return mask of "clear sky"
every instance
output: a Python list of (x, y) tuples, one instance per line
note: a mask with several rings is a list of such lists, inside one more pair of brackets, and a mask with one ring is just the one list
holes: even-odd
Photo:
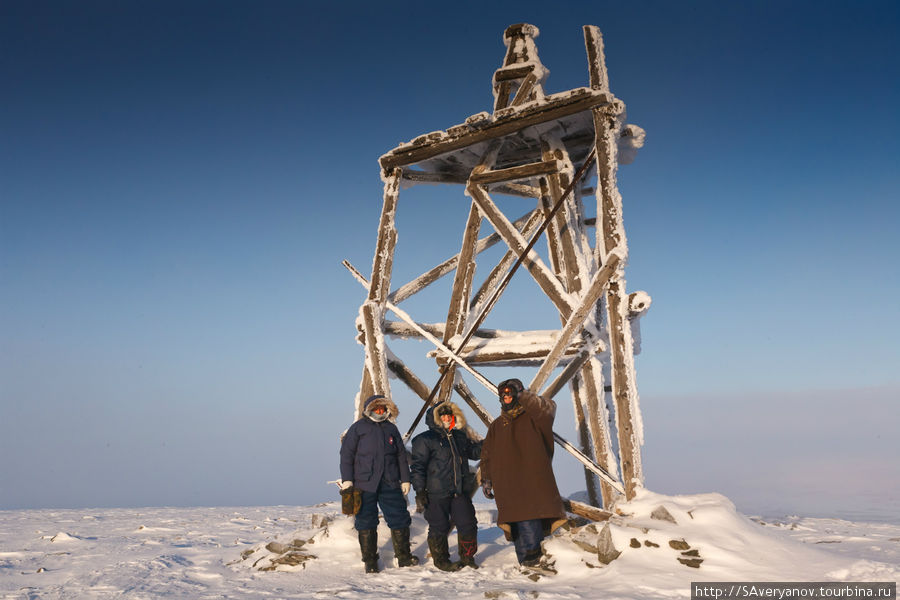
[[(630, 250), (628, 289), (651, 293), (653, 305), (643, 320), (637, 375), (645, 425), (644, 461), (647, 487), (662, 493), (724, 492), (746, 512), (854, 515), (900, 520), (900, 308), (900, 207), (900, 4), (893, 1), (606, 2), (352, 3), (187, 1), (0, 1), (0, 508), (308, 504), (336, 498), (338, 435), (350, 424), (364, 356), (353, 324), (364, 293), (339, 264), (345, 258), (369, 272), (383, 192), (376, 159), (398, 144), (491, 108), (491, 76), (503, 59), (502, 32), (513, 22), (539, 26), (538, 52), (550, 72), (547, 93), (588, 85), (581, 25), (596, 24), (603, 31), (612, 91), (627, 104), (629, 121), (647, 130), (647, 145), (618, 173)], [(456, 251), (469, 204), (460, 189), (446, 195), (416, 188), (401, 193), (395, 283), (402, 283)], [(485, 327), (505, 326), (517, 307), (529, 330), (559, 323), (527, 282), (515, 282), (510, 300)], [(576, 462), (559, 452), (555, 464), (564, 494), (584, 489)], [(446, 313), (446, 296), (409, 303), (417, 320), (441, 321)], [(428, 377), (427, 344), (398, 344), (395, 351)], [(420, 402), (396, 384), (402, 430)], [(561, 394), (557, 431), (573, 439), (570, 401)], [(472, 382), (471, 387), (494, 413), (498, 405)], [(493, 369), (494, 381), (519, 373)]]

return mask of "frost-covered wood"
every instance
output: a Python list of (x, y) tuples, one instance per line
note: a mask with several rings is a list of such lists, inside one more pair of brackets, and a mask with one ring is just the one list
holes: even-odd
[(618, 266), (619, 262), (618, 256), (613, 254), (605, 266), (597, 272), (593, 281), (576, 308), (569, 316), (554, 346), (530, 384), (529, 389), (534, 392), (538, 392), (557, 365), (564, 351), (570, 344), (574, 336), (583, 330), (585, 321), (595, 309), (597, 301), (607, 285), (610, 278)]
[(385, 304), (389, 290), (397, 233), (394, 222), (398, 198), (401, 169), (394, 169), (392, 173), (385, 178), (382, 213), (380, 219), (372, 272), (367, 300), (361, 308), (360, 312), (365, 338), (366, 357), (365, 368), (356, 404), (356, 415), (361, 415), (364, 401), (374, 393), (390, 396), (386, 364), (385, 344), (381, 324)]
[[(642, 438), (634, 366), (633, 345), (630, 326), (627, 321), (628, 300), (625, 288), (624, 267), (620, 267), (619, 271), (607, 290), (605, 300), (606, 323), (610, 347), (610, 370), (614, 404), (616, 409), (615, 420), (619, 445), (620, 461), (627, 499), (633, 498), (636, 489), (644, 485), (640, 453)], [(613, 249), (627, 247), (622, 216), (622, 200), (616, 184), (617, 158), (617, 138), (622, 120), (594, 111), (596, 139), (598, 183), (597, 200), (599, 223), (597, 229), (597, 260), (601, 263)]]
[(602, 34), (597, 26), (587, 25), (583, 27), (589, 70), (589, 76), (591, 88), (606, 92), (610, 90), (608, 74), (606, 67)]
[[(646, 140), (642, 128), (625, 124), (625, 105), (611, 94), (601, 33), (595, 26), (583, 27), (590, 86), (547, 95), (545, 87), (549, 72), (539, 58), (535, 41), (539, 31), (532, 24), (516, 24), (505, 30), (503, 64), (493, 73), (493, 112), (479, 112), (444, 130), (427, 131), (379, 158), (386, 189), (371, 280), (347, 266), (368, 290), (356, 324), (367, 356), (358, 400), (375, 390), (390, 395), (388, 373), (406, 385), (427, 406), (456, 392), (486, 424), (493, 418), (464, 382), (461, 369), (475, 377), (494, 400), (497, 388), (478, 369), (486, 365), (508, 368), (529, 365), (540, 366), (530, 387), (554, 398), (568, 385), (572, 397), (579, 448), (560, 438), (555, 441), (583, 462), (590, 504), (612, 507), (621, 492), (631, 499), (642, 482), (640, 451), (643, 434), (632, 358), (639, 348), (639, 320), (650, 305), (649, 294), (627, 294), (624, 274), (628, 251), (616, 178), (618, 164), (628, 164)], [(458, 252), (388, 294), (397, 236), (394, 219), (398, 194), (419, 184), (463, 185), (469, 211)], [(482, 325), (520, 265), (525, 267), (560, 317), (560, 330), (493, 330)], [(397, 305), (453, 272), (454, 276), (444, 322), (417, 322)], [(386, 343), (396, 338), (424, 339), (434, 346), (427, 354), (436, 361), (438, 372), (435, 384), (414, 374)], [(537, 207), (512, 223), (490, 196), (497, 193), (529, 198)], [(478, 265), (483, 252), (501, 239), (508, 248), (495, 265)], [(596, 196), (596, 218), (585, 218), (585, 194)], [(611, 390), (615, 412), (611, 419), (604, 394)], [(495, 232), (478, 239), (484, 218)], [(547, 251), (534, 245), (545, 232)], [(420, 317), (437, 320), (419, 305)], [(384, 320), (388, 310), (400, 320)], [(473, 280), (477, 270), (483, 279), (479, 285)]]
[[(465, 326), (465, 321), (468, 313), (472, 282), (475, 270), (476, 245), (482, 218), (477, 206), (472, 202), (465, 228), (457, 267), (451, 294), (450, 304), (447, 315), (446, 328), (444, 334), (444, 341), (446, 345), (453, 336), (462, 334)], [(443, 402), (449, 400), (452, 390), (452, 384), (455, 377), (455, 366), (447, 363), (446, 367), (452, 371), (444, 378), (442, 387), (438, 396), (438, 401)]]
[[(520, 257), (525, 250), (528, 243), (493, 202), (479, 185), (470, 185), (466, 189), (483, 214), (497, 231), (506, 244)], [(523, 264), (544, 292), (556, 306), (561, 314), (568, 315), (571, 311), (571, 302), (567, 293), (555, 275), (544, 263), (536, 251), (532, 249), (528, 254), (528, 258)]]
[(555, 160), (549, 160), (540, 162), (502, 169), (490, 171), (485, 171), (474, 174), (470, 177), (470, 184), (486, 185), (494, 183), (507, 182), (532, 178), (542, 175), (559, 172), (561, 165)]
[(604, 92), (593, 91), (587, 88), (580, 88), (564, 95), (548, 96), (543, 102), (525, 105), (520, 110), (496, 116), (490, 123), (482, 128), (470, 128), (465, 131), (460, 131), (418, 146), (401, 146), (380, 158), (380, 163), (385, 170), (411, 165), (481, 143), (519, 133), (529, 128), (559, 120), (574, 115), (579, 115), (593, 108), (615, 115), (623, 111), (623, 106)]

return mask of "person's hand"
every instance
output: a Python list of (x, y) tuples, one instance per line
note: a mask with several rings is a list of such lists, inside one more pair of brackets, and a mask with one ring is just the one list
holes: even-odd
[(342, 481), (340, 484), (340, 488), (342, 491), (353, 487), (353, 481)]
[(482, 490), (485, 497), (489, 499), (494, 499), (492, 484), (491, 480), (482, 480)]
[(404, 495), (408, 495), (411, 485), (409, 482), (402, 482), (401, 485), (401, 490)]
[(415, 497), (416, 507), (416, 513), (422, 513), (428, 505), (428, 496), (427, 492), (423, 491), (421, 492), (417, 492)]

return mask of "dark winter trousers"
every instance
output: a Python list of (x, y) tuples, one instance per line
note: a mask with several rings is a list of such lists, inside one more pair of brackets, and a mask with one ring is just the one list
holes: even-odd
[(429, 525), (428, 537), (434, 537), (447, 536), (451, 529), (451, 518), (456, 527), (459, 535), (475, 535), (477, 531), (477, 524), (474, 507), (470, 498), (466, 495), (449, 497), (429, 498), (428, 505), (424, 512), (424, 516)]
[(543, 530), (543, 519), (535, 519), (509, 523), (518, 561), (520, 563), (528, 559), (533, 559), (539, 557), (541, 553), (541, 543), (544, 537)]
[(380, 485), (376, 492), (363, 491), (361, 507), (355, 518), (355, 529), (360, 531), (376, 529), (378, 525), (378, 509), (379, 505), (390, 529), (401, 529), (408, 528), (411, 523), (411, 518), (407, 508), (407, 501), (400, 488), (390, 488)]

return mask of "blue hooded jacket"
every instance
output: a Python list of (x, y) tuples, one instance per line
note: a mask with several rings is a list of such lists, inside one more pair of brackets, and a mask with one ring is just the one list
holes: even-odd
[[(470, 495), (477, 486), (474, 473), (470, 472), (468, 459), (477, 460), (481, 457), (482, 441), (475, 431), (468, 427), (464, 415), (457, 405), (451, 402), (446, 402), (438, 405), (426, 413), (426, 420), (429, 430), (413, 438), (412, 447), (411, 482), (417, 493), (426, 492), (432, 497), (445, 497), (457, 495)], [(439, 410), (446, 405), (452, 410), (455, 419), (455, 426), (451, 431), (444, 428), (440, 421)]]
[[(390, 488), (400, 489), (401, 482), (410, 482), (410, 475), (407, 454), (401, 435), (394, 422), (399, 413), (395, 403), (380, 395), (373, 395), (365, 402), (362, 417), (350, 426), (343, 439), (340, 452), (340, 469), (342, 481), (353, 481), (355, 487), (363, 491), (376, 492), (380, 484)], [(380, 422), (372, 419), (370, 407), (375, 400), (386, 406), (388, 417)]]

